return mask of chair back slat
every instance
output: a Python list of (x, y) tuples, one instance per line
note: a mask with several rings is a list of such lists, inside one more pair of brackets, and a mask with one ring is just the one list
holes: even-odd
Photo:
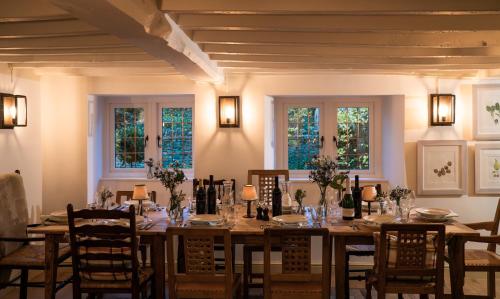
[[(216, 283), (225, 283), (225, 298), (230, 298), (232, 292), (233, 276), (231, 242), (231, 236), (227, 228), (192, 228), (170, 227), (167, 230), (167, 248), (168, 279), (170, 298), (176, 299), (176, 284), (185, 282)], [(184, 247), (185, 267), (185, 273), (176, 273), (175, 267), (174, 250), (174, 237), (183, 240)], [(220, 244), (222, 240), (224, 247), (224, 273), (217, 272), (215, 268), (215, 257), (214, 244)]]
[(284, 177), (285, 181), (289, 181), (289, 170), (285, 169), (281, 169), (277, 170), (248, 170), (247, 184), (253, 184), (253, 177), (257, 175), (258, 185), (259, 201), (270, 202), (272, 198), (272, 191), (274, 187), (274, 176), (280, 176)]
[[(493, 227), (491, 231), (491, 236), (497, 235), (499, 234), (500, 218), (500, 197), (498, 200), (497, 207), (493, 223)], [(487, 250), (492, 252), (496, 252), (496, 248), (497, 244), (495, 243), (492, 243), (488, 244)]]
[[(73, 264), (75, 283), (79, 284), (82, 279), (99, 280), (131, 280), (133, 284), (138, 282), (138, 273), (137, 242), (135, 224), (135, 209), (132, 205), (127, 212), (113, 210), (109, 211), (105, 210), (86, 210), (74, 211), (71, 203), (67, 209)], [(96, 221), (101, 221), (106, 222), (106, 220), (113, 220), (113, 225), (106, 225)], [(117, 219), (123, 220), (123, 225), (116, 224)]]
[[(322, 295), (324, 299), (329, 298), (330, 294), (330, 285), (331, 251), (330, 238), (328, 229), (324, 228), (302, 228), (298, 229), (290, 228), (267, 228), (264, 233), (264, 282), (265, 298), (270, 298), (270, 291), (273, 287), (273, 283), (280, 282), (302, 283), (313, 282), (320, 283), (322, 288)], [(311, 238), (314, 236), (321, 237), (322, 241), (322, 270), (321, 274), (315, 274), (311, 273)], [(281, 248), (281, 260), (282, 266), (281, 273), (271, 273), (271, 252), (273, 248)]]

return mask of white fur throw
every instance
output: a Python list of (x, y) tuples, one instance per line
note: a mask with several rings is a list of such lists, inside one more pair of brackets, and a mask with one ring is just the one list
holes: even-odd
[[(0, 174), (0, 237), (26, 237), (26, 229), (28, 222), (28, 214), (26, 198), (22, 177), (17, 174)], [(0, 242), (0, 258), (12, 252), (17, 249), (22, 245), (21, 243), (7, 242)], [(0, 282), (7, 282), (10, 276), (10, 271), (0, 269)]]

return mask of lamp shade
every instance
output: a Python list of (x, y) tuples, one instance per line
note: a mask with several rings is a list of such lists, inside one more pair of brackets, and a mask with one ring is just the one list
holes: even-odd
[(254, 185), (245, 185), (243, 188), (242, 192), (241, 197), (242, 200), (249, 201), (256, 200), (257, 198), (257, 194), (256, 189)]
[(0, 128), (5, 129), (12, 129), (16, 125), (16, 121), (17, 113), (15, 96), (11, 94), (0, 94)]
[(377, 191), (375, 186), (371, 185), (369, 186), (364, 186), (362, 192), (362, 200), (367, 202), (372, 201), (374, 201), (377, 195)]
[(223, 128), (238, 127), (240, 126), (239, 107), (239, 96), (220, 96), (219, 99), (219, 127)]
[(132, 199), (135, 200), (145, 200), (149, 198), (148, 195), (147, 188), (145, 184), (138, 184), (134, 186)]

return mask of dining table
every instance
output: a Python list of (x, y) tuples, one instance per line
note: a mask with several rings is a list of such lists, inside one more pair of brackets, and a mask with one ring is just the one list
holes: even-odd
[[(373, 234), (377, 229), (356, 224), (356, 221), (348, 221), (337, 218), (332, 221), (324, 221), (317, 223), (311, 223), (311, 225), (328, 228), (332, 239), (335, 269), (335, 286), (343, 286), (335, 288), (336, 298), (341, 299), (346, 297), (343, 289), (344, 283), (347, 278), (344, 269), (346, 246), (351, 245), (374, 245)], [(150, 212), (148, 217), (153, 224), (145, 227), (140, 224), (137, 229), (137, 233), (141, 238), (142, 242), (150, 244), (151, 252), (151, 264), (155, 273), (156, 282), (155, 287), (155, 298), (165, 298), (165, 251), (166, 231), (169, 226), (189, 226), (189, 214), (187, 209), (182, 220), (173, 221), (168, 218), (166, 212), (163, 210), (159, 212)], [(480, 235), (476, 231), (455, 220), (449, 220), (444, 223), (447, 238), (448, 256), (450, 262), (451, 298), (463, 298), (464, 273), (464, 254), (466, 237)], [(45, 235), (45, 258), (47, 267), (45, 273), (45, 299), (55, 299), (57, 269), (56, 258), (58, 254), (59, 244), (66, 240), (69, 229), (67, 225), (60, 224), (56, 225), (43, 225), (29, 229), (29, 233)], [(270, 221), (266, 221), (243, 217), (246, 213), (246, 207), (237, 205), (235, 209), (234, 221), (229, 226), (233, 244), (264, 245), (264, 229), (272, 225)], [(409, 223), (423, 223), (418, 218), (411, 216)]]

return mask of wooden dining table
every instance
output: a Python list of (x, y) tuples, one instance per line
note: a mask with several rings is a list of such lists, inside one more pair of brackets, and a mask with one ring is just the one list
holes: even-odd
[[(372, 245), (374, 229), (365, 227), (361, 225), (353, 225), (353, 221), (344, 221), (340, 219), (336, 219), (335, 223), (324, 222), (320, 225), (329, 229), (331, 237), (334, 242), (335, 286), (336, 298), (341, 299), (346, 298), (343, 288), (346, 277), (343, 266), (345, 262), (346, 245)], [(166, 231), (169, 226), (187, 226), (187, 221), (169, 221), (164, 211), (149, 213), (154, 225), (147, 229), (138, 228), (137, 233), (143, 241), (151, 244), (151, 264), (155, 272), (156, 282), (155, 290), (156, 298), (165, 298), (165, 249)], [(449, 258), (450, 258), (451, 288), (453, 298), (463, 298), (465, 237), (479, 235), (478, 232), (454, 220), (451, 220), (445, 223)], [(45, 245), (45, 258), (47, 267), (45, 273), (45, 299), (51, 299), (55, 298), (57, 270), (56, 258), (58, 254), (59, 243), (65, 239), (69, 229), (67, 225), (46, 225), (29, 229), (29, 233), (44, 234), (46, 238)], [(237, 206), (235, 214), (235, 222), (230, 228), (233, 244), (263, 245), (264, 229), (270, 225), (269, 221), (256, 220), (255, 218), (242, 218), (246, 213), (245, 207)], [(410, 222), (421, 223), (415, 218), (411, 218)]]

